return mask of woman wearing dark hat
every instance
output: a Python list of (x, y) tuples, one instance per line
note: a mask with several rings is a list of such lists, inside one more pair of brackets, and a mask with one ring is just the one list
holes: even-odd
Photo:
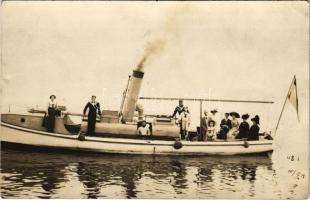
[(54, 132), (55, 122), (55, 118), (57, 107), (56, 96), (54, 95), (50, 95), (50, 101), (48, 102), (47, 117), (47, 131), (50, 132)]
[(243, 114), (241, 118), (243, 119), (243, 122), (241, 122), (239, 128), (239, 132), (237, 136), (236, 135), (236, 139), (248, 138), (249, 130), (249, 125), (247, 121), (246, 121), (249, 117), (249, 115), (247, 114)]
[(231, 112), (230, 115), (232, 116), (232, 120), (231, 121), (232, 127), (228, 133), (227, 136), (228, 139), (235, 139), (235, 137), (238, 133), (239, 129), (239, 122), (237, 118), (240, 118), (240, 115), (236, 112)]
[(258, 125), (259, 125), (259, 122), (260, 120), (258, 115), (255, 116), (255, 117), (250, 120), (254, 123), (253, 124), (250, 129), (249, 132), (249, 136), (248, 140), (259, 140), (259, 131), (260, 129)]
[(224, 119), (222, 119), (220, 126), (220, 128), (219, 139), (223, 139), (225, 140), (227, 139), (227, 135), (229, 131), (232, 127), (231, 120), (229, 118), (230, 113), (229, 115), (229, 113), (225, 113), (225, 115)]

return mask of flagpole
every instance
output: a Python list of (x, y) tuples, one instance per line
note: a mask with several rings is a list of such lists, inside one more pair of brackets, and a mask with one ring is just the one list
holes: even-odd
[(297, 110), (297, 114), (298, 122), (300, 122), (299, 114), (299, 110), (298, 105), (299, 104), (298, 100), (297, 87), (296, 75), (294, 75), (294, 78), (296, 90), (296, 96), (297, 102), (296, 106)]
[(274, 136), (275, 136), (280, 122), (284, 109), (288, 98), (288, 96), (290, 92), (292, 86), (296, 78), (294, 74), (294, 77), (291, 83), (286, 96), (282, 109), (277, 123)]

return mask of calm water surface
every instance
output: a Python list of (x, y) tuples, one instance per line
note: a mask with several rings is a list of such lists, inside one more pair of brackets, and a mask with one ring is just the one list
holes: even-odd
[[(265, 156), (256, 156), (208, 157), (187, 157), (111, 155), (103, 154), (46, 152), (35, 152), (27, 150), (14, 150), (10, 148), (4, 148), (1, 154), (1, 192), (3, 198), (156, 198), (263, 198), (272, 195), (276, 198), (284, 198), (279, 182), (277, 172), (273, 167), (272, 159)], [(296, 186), (292, 185), (291, 190), (285, 198), (294, 198)]]

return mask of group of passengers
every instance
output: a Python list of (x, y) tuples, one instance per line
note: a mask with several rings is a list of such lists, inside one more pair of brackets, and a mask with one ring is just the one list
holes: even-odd
[(252, 140), (259, 140), (259, 132), (260, 128), (259, 127), (260, 119), (258, 115), (255, 115), (255, 117), (251, 118), (252, 125), (250, 126), (247, 120), (251, 117), (247, 114), (243, 114), (241, 117), (243, 122), (239, 122), (240, 115), (236, 112), (225, 113), (224, 117), (219, 124), (219, 121), (213, 116), (216, 116), (217, 110), (212, 110), (210, 117), (207, 111), (204, 112), (204, 116), (201, 120), (201, 141), (211, 141), (216, 139), (227, 140), (241, 139)]
[[(210, 113), (205, 110), (204, 115), (201, 119), (200, 133), (198, 136), (198, 140), (203, 141), (210, 141), (218, 139), (223, 140), (241, 139), (254, 140), (259, 140), (259, 116), (257, 115), (251, 119), (253, 125), (250, 127), (247, 121), (250, 116), (247, 114), (241, 115), (242, 121), (240, 124), (239, 121), (240, 115), (236, 112), (225, 113), (225, 117), (221, 121), (219, 125), (219, 119), (217, 113), (218, 111), (214, 109), (210, 111)], [(181, 139), (189, 140), (190, 113), (188, 107), (184, 106), (182, 100), (179, 100), (179, 105), (175, 109), (171, 117), (174, 118), (178, 114), (178, 120), (176, 121), (180, 128)], [(83, 112), (84, 117), (88, 109), (88, 118), (87, 133), (90, 135), (94, 135), (97, 114), (101, 115), (100, 104), (96, 100), (96, 96), (92, 96), (90, 101), (85, 105)], [(50, 98), (47, 109), (44, 126), (47, 128), (48, 132), (54, 132), (55, 122), (55, 118), (57, 114), (58, 109), (55, 95), (51, 95)], [(145, 120), (141, 122), (141, 126), (139, 126), (138, 131), (140, 135), (150, 135), (151, 128)]]
[[(215, 109), (209, 112), (206, 110), (204, 111), (204, 115), (201, 119), (200, 127), (200, 131), (198, 131), (198, 135), (197, 140), (202, 141), (225, 140), (245, 139), (248, 140), (259, 140), (259, 127), (260, 119), (258, 115), (255, 115), (255, 117), (251, 118), (252, 123), (251, 128), (247, 120), (251, 117), (247, 114), (243, 114), (241, 117), (243, 122), (239, 122), (240, 115), (236, 112), (225, 113), (224, 119), (220, 120), (217, 114), (219, 112)], [(179, 99), (179, 105), (175, 109), (171, 117), (175, 118), (177, 114), (178, 116), (176, 121), (180, 128), (181, 139), (190, 140), (189, 136), (190, 114), (188, 107), (184, 106), (183, 101)]]

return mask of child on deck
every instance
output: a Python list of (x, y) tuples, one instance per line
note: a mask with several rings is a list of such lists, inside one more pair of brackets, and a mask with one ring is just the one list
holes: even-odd
[(139, 136), (140, 135), (145, 136), (149, 136), (150, 134), (150, 130), (149, 126), (144, 119), (141, 123), (141, 125), (138, 129)]
[(211, 122), (210, 120), (208, 124), (207, 137), (207, 141), (211, 141), (214, 140), (214, 136), (216, 135), (215, 123), (212, 119)]

